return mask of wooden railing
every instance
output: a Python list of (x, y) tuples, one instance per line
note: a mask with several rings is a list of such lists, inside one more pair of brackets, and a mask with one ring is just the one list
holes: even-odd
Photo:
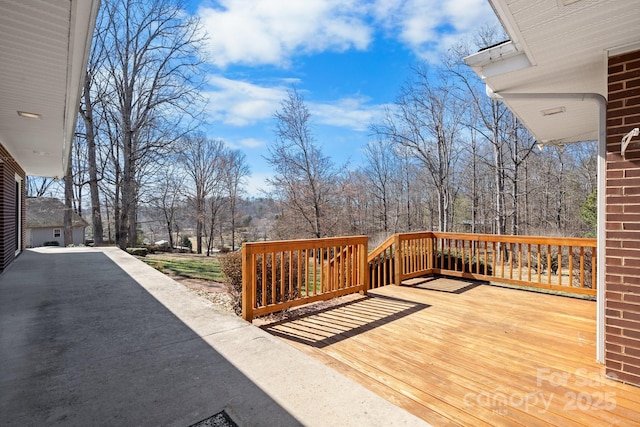
[(254, 317), (284, 310), (290, 307), (332, 298), (392, 284), (399, 284), (408, 279), (423, 276), (436, 275), (474, 279), (592, 296), (596, 296), (596, 240), (592, 239), (422, 232), (394, 234), (367, 256), (368, 238), (364, 236), (272, 242), (249, 243), (243, 244), (243, 286), (242, 305), (243, 317), (250, 322)]
[(242, 249), (243, 288), (242, 303), (242, 315), (245, 320), (251, 321), (254, 317), (284, 310), (291, 307), (359, 292), (366, 293), (369, 283), (367, 264), (368, 240), (366, 236), (271, 242), (245, 243)]
[(404, 233), (393, 235), (368, 256), (371, 281), (370, 287), (374, 288), (394, 283), (398, 284), (407, 279), (435, 274), (446, 276), (485, 280), (500, 283), (596, 296), (596, 239), (466, 234), (424, 232), (420, 233)]

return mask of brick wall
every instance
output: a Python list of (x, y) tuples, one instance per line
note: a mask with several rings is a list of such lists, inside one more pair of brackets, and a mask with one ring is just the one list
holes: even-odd
[(626, 150), (626, 159), (621, 156), (621, 138), (635, 127), (640, 127), (640, 51), (630, 53), (609, 58), (608, 69), (607, 145), (606, 178), (606, 256), (605, 279), (606, 292), (605, 337), (605, 361), (608, 373), (622, 381), (640, 386), (640, 137), (634, 138)]
[(25, 209), (25, 173), (22, 169), (1, 144), (0, 147), (0, 187), (0, 271), (5, 268), (15, 258), (15, 254), (17, 234), (15, 223), (15, 216), (16, 208), (15, 204), (16, 196), (16, 182), (15, 177), (17, 173), (22, 179), (22, 187), (21, 185), (22, 198), (21, 214), (22, 220), (22, 249), (24, 249), (26, 236)]

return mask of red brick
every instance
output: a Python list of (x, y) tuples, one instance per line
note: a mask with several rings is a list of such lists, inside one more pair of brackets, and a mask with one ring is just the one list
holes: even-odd
[(618, 310), (605, 309), (605, 316), (609, 318), (620, 318), (621, 316), (621, 312)]
[[(640, 114), (636, 114), (638, 115), (633, 115), (624, 117), (623, 121), (624, 125), (628, 125), (634, 127), (639, 123), (640, 123)], [(638, 142), (636, 141), (631, 141), (634, 142)]]
[(640, 241), (634, 240), (626, 240), (622, 242), (622, 248), (627, 249), (640, 249)]
[(623, 122), (623, 118), (619, 117), (615, 118), (609, 119), (607, 121), (607, 126), (620, 126), (624, 124)]
[[(626, 101), (626, 99), (620, 99), (620, 100), (609, 102), (607, 106), (608, 108), (608, 110), (614, 110), (619, 108), (623, 108), (627, 106)], [(620, 85), (622, 86), (621, 82)]]
[(622, 213), (620, 214), (607, 214), (606, 217), (606, 221), (609, 222), (619, 222), (632, 220), (636, 218), (640, 219), (637, 215), (631, 215)]
[[(618, 117), (622, 117), (630, 115), (640, 114), (640, 106), (632, 106), (630, 107), (626, 107), (622, 109), (618, 109), (610, 111), (608, 115), (608, 120), (611, 119)], [(638, 79), (638, 84), (640, 87), (640, 79)]]
[(608, 250), (610, 248), (621, 248), (622, 246), (622, 242), (620, 241), (612, 240), (606, 241), (605, 239), (605, 246), (607, 249)]
[(627, 85), (626, 86), (628, 89), (628, 81), (633, 79), (640, 78), (640, 70), (630, 70), (624, 72), (611, 75), (608, 76), (608, 82), (609, 84), (617, 82), (626, 81)]
[(606, 252), (607, 257), (635, 257), (640, 258), (640, 250), (638, 249), (608, 249)]
[(635, 375), (640, 377), (640, 360), (636, 360), (635, 362), (632, 361), (628, 362), (624, 362), (623, 367), (623, 371), (627, 374)]
[(636, 303), (640, 303), (640, 294), (634, 294), (628, 293), (624, 295), (624, 301), (627, 302)]
[(617, 292), (611, 292), (607, 291), (606, 294), (606, 298), (611, 301), (622, 301), (622, 294)]
[(605, 230), (606, 229), (608, 231), (616, 231), (623, 230), (623, 227), (621, 222), (613, 222), (607, 221)]
[(606, 351), (621, 353), (623, 352), (623, 347), (621, 346), (610, 343), (606, 343), (605, 348)]
[(621, 63), (617, 65), (615, 65), (609, 66), (608, 70), (608, 74), (613, 74), (620, 73), (625, 71), (625, 65), (627, 64)]
[(607, 190), (606, 199), (606, 203), (619, 204), (636, 204), (640, 201), (640, 197), (634, 196), (623, 196), (619, 194), (611, 194)]
[(618, 378), (616, 372), (612, 372), (609, 370), (614, 370), (616, 371), (621, 369), (623, 365), (619, 362), (614, 361), (606, 360), (607, 373), (605, 374), (609, 377), (614, 376), (614, 378)]
[(640, 349), (640, 343), (636, 340), (632, 338), (627, 337), (623, 337), (615, 335), (611, 335), (607, 334), (606, 339), (609, 342), (627, 347), (627, 346)]
[(635, 357), (640, 358), (640, 349), (630, 348), (632, 347), (626, 347), (624, 350), (624, 354), (626, 354)]
[(609, 102), (623, 99), (636, 98), (634, 97), (640, 96), (640, 89), (635, 89), (626, 87), (625, 90), (613, 92), (614, 93), (609, 94)]
[(605, 327), (605, 331), (608, 335), (610, 334), (619, 336), (622, 335), (622, 329), (612, 326), (606, 325)]
[(632, 52), (631, 52), (615, 56), (609, 57), (608, 62), (608, 67), (616, 66), (617, 65), (623, 63), (635, 61), (638, 57), (639, 53), (638, 51), (634, 51)]
[(632, 98), (627, 98), (624, 100), (624, 104), (625, 106), (629, 106), (640, 105), (640, 97), (636, 97)]
[(628, 302), (607, 301), (606, 304), (607, 308), (616, 309), (621, 311), (622, 312), (629, 311), (640, 312), (640, 305), (635, 305)]
[(636, 312), (627, 311), (621, 314), (624, 319), (633, 320), (637, 322), (640, 322), (640, 313)]
[(607, 290), (610, 291), (616, 292), (627, 293), (636, 292), (638, 289), (638, 287), (625, 283), (619, 284), (621, 283), (607, 283)]
[(635, 385), (640, 385), (640, 375), (635, 375), (627, 372), (623, 372), (620, 370), (613, 370), (612, 372), (615, 376), (613, 378), (621, 382), (627, 383)]
[(635, 329), (640, 330), (640, 323), (631, 320), (623, 319), (610, 319), (605, 323), (608, 325), (614, 326), (627, 329)]
[(640, 238), (640, 233), (635, 232), (635, 231), (630, 230), (628, 231), (607, 231), (606, 234), (606, 238), (609, 239), (609, 238), (626, 240), (635, 239), (634, 242), (635, 241)]
[(625, 258), (623, 262), (623, 265), (626, 267), (640, 267), (640, 260), (632, 258)]

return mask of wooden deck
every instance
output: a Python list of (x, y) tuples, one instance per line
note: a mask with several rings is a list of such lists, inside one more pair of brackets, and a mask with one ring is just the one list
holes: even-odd
[(497, 425), (556, 426), (640, 425), (640, 388), (605, 379), (602, 365), (595, 363), (596, 302), (491, 286), (437, 279), (431, 282), (410, 286), (387, 286), (370, 292), (368, 296), (297, 319), (263, 326), (266, 330), (362, 384), (392, 402), (434, 425), (493, 426)]

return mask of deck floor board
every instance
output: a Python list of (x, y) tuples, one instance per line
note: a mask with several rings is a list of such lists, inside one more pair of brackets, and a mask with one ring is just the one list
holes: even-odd
[[(640, 425), (640, 388), (616, 382), (605, 377), (603, 367), (596, 362), (596, 303), (590, 301), (484, 285), (466, 287), (461, 293), (421, 288), (416, 286), (389, 286), (371, 291), (368, 297), (294, 319), (263, 325), (266, 330), (367, 387), (397, 405), (435, 425), (539, 425), (586, 426), (609, 425), (631, 426)], [(459, 285), (443, 283), (439, 289), (460, 289)]]

